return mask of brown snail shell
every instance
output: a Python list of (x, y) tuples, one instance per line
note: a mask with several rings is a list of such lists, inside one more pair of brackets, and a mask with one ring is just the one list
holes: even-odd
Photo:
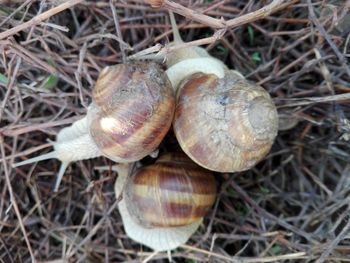
[(53, 158), (58, 158), (61, 162), (54, 190), (57, 191), (65, 170), (71, 162), (104, 156), (117, 162), (133, 162), (153, 153), (156, 149), (171, 126), (174, 110), (174, 93), (169, 80), (163, 69), (157, 64), (153, 62), (130, 62), (126, 64), (121, 64), (104, 68), (100, 73), (93, 92), (93, 101), (88, 107), (86, 116), (60, 131), (57, 136), (56, 141), (52, 142), (54, 150), (48, 153), (31, 158), (13, 165), (15, 167)]
[(277, 111), (268, 93), (261, 87), (248, 81), (233, 71), (226, 71), (225, 76), (220, 78), (213, 74), (196, 73), (184, 79), (179, 85), (176, 96), (177, 101), (173, 123), (175, 134), (184, 152), (196, 163), (210, 170), (221, 172), (235, 172), (249, 169), (259, 162), (269, 151), (277, 134), (278, 126), (278, 118)]
[(216, 196), (216, 182), (211, 172), (196, 165), (187, 158), (170, 155), (158, 160), (155, 164), (144, 167), (135, 172), (127, 183), (125, 191), (125, 200), (128, 205), (129, 212), (136, 221), (141, 225), (148, 228), (153, 227), (171, 227), (182, 226), (190, 224), (200, 220), (206, 215), (213, 204)]
[(157, 251), (172, 250), (185, 243), (197, 229), (214, 202), (216, 197), (216, 182), (211, 172), (193, 163), (186, 155), (182, 154), (166, 154), (160, 157), (155, 164), (143, 167), (133, 172), (131, 176), (125, 176), (126, 172), (121, 168), (115, 184), (115, 191), (117, 198), (123, 190), (123, 198), (118, 205), (125, 231), (130, 238)]
[(131, 63), (111, 66), (104, 69), (101, 73), (96, 83), (95, 89), (93, 91), (93, 106), (90, 111), (95, 113), (89, 115), (90, 131), (91, 136), (103, 154), (114, 161), (121, 162), (135, 161), (140, 159), (153, 152), (158, 146), (171, 126), (171, 121), (173, 117), (174, 107), (174, 94), (167, 76), (157, 63), (150, 62), (146, 63), (142, 62), (129, 62)]

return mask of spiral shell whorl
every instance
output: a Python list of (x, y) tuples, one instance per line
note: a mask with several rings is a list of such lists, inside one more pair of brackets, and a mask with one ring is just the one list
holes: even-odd
[[(202, 221), (202, 220), (197, 221), (191, 224), (174, 228), (155, 227), (151, 228), (146, 228), (134, 221), (132, 217), (129, 213), (127, 208), (128, 206), (123, 198), (118, 205), (119, 211), (121, 215), (125, 231), (129, 237), (135, 241), (147, 246), (156, 251), (166, 251), (175, 249), (179, 246), (187, 242), (191, 236), (198, 228)], [(118, 179), (115, 185), (116, 192), (116, 197), (118, 197), (123, 186), (122, 181)]]
[[(201, 190), (212, 194), (206, 194), (207, 198), (212, 199), (209, 203), (214, 203), (216, 192), (216, 183), (210, 171), (205, 170), (194, 163), (183, 153), (175, 154), (169, 154), (161, 155), (151, 170), (152, 176), (150, 177), (150, 170), (146, 169), (146, 172), (142, 173), (140, 178), (139, 175), (140, 169), (133, 173), (133, 176), (127, 176), (130, 172), (128, 165), (119, 164), (118, 177), (115, 183), (115, 192), (117, 199), (123, 193), (123, 198), (118, 204), (119, 211), (121, 216), (126, 234), (133, 240), (151, 248), (156, 251), (165, 251), (175, 249), (186, 242), (198, 228), (202, 222), (202, 217), (197, 220), (193, 220), (189, 223), (182, 225), (176, 224), (176, 226), (155, 226), (150, 222), (145, 222), (144, 218), (140, 221), (139, 215), (134, 216), (136, 211), (141, 212), (142, 208), (142, 204), (135, 204), (133, 199), (135, 190), (141, 185), (137, 184), (135, 189), (129, 184), (133, 184), (136, 175), (136, 181), (144, 181), (146, 184), (149, 178), (155, 177), (151, 181), (156, 183), (160, 189), (167, 189), (166, 185), (161, 183), (164, 179), (162, 175), (170, 169), (175, 170), (175, 177), (178, 178), (181, 173), (184, 180), (180, 180), (180, 186), (182, 185), (185, 190), (191, 188), (197, 188), (194, 182), (193, 178), (201, 178), (204, 174), (198, 175), (201, 171), (208, 173), (209, 179), (205, 178), (201, 185), (205, 185), (206, 190)], [(164, 196), (154, 196), (154, 191), (147, 192), (143, 191), (143, 198), (148, 197), (154, 200), (158, 199), (161, 200)], [(166, 173), (164, 178), (166, 179), (170, 175)], [(176, 183), (176, 180), (164, 181)], [(180, 198), (185, 192), (179, 192)], [(161, 217), (162, 213), (156, 214), (156, 216)], [(170, 167), (171, 163), (174, 167)], [(192, 200), (196, 200), (195, 196)]]
[(182, 81), (178, 89), (177, 102), (173, 124), (175, 134), (183, 150), (198, 164), (210, 170), (221, 172), (235, 172), (249, 169), (264, 157), (269, 151), (277, 134), (277, 111), (268, 93), (262, 88), (249, 82), (232, 72), (226, 72), (225, 77), (219, 79), (215, 75), (196, 73)]
[(91, 110), (94, 114), (89, 114), (90, 134), (105, 156), (117, 162), (126, 162), (139, 160), (154, 151), (160, 143), (169, 129), (173, 115), (174, 109), (174, 96), (171, 85), (164, 72), (157, 63), (149, 63), (135, 62), (133, 63), (113, 66), (105, 68), (96, 82), (96, 86), (93, 92), (93, 106)]
[(201, 220), (207, 213), (215, 201), (216, 195), (216, 183), (212, 173), (194, 164), (189, 164), (182, 162), (174, 162), (163, 160), (152, 165), (144, 167), (134, 173), (131, 179), (129, 180), (125, 189), (125, 200), (128, 205), (128, 211), (136, 222), (146, 228), (159, 227), (175, 227), (188, 225)]

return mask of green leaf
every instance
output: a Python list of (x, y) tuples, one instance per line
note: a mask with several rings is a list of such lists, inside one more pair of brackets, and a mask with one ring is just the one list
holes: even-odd
[(4, 75), (0, 73), (0, 82), (6, 85), (7, 83), (8, 85), (8, 78)]
[(254, 29), (250, 26), (248, 26), (248, 30), (249, 42), (252, 47), (254, 44)]
[(217, 47), (217, 51), (218, 55), (223, 56), (227, 56), (228, 52), (229, 52), (228, 49), (221, 45), (218, 45)]
[(273, 246), (270, 250), (270, 252), (276, 255), (281, 253), (281, 249), (282, 250), (280, 246), (278, 245)]
[(0, 6), (0, 11), (8, 15), (11, 14), (11, 11), (7, 9), (3, 8), (5, 7)]
[(270, 190), (266, 187), (259, 185), (259, 187), (262, 193), (267, 194), (271, 193), (270, 192)]
[(252, 61), (255, 63), (262, 61), (261, 60), (259, 52), (254, 52), (251, 56)]
[(48, 76), (43, 82), (42, 87), (42, 88), (48, 90), (52, 89), (53, 88), (57, 85), (59, 78), (53, 75)]

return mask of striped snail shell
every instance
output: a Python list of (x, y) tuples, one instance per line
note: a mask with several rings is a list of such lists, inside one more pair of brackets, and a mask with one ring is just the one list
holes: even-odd
[(178, 87), (176, 108), (173, 123), (174, 131), (177, 139), (182, 148), (191, 159), (207, 169), (222, 172), (235, 172), (249, 169), (267, 155), (277, 134), (278, 122), (278, 117), (276, 109), (268, 93), (262, 88), (246, 80), (233, 71), (226, 71), (224, 77), (220, 78), (213, 74), (196, 73), (184, 79)]
[(169, 81), (159, 65), (154, 63), (133, 62), (135, 63), (122, 64), (105, 68), (101, 73), (98, 79), (92, 96), (94, 105), (88, 117), (90, 130), (90, 134), (95, 143), (101, 151), (103, 155), (117, 162), (129, 162), (138, 160), (154, 152), (166, 134), (170, 127), (174, 109), (174, 95)]
[(119, 208), (127, 235), (134, 240), (151, 248), (157, 251), (171, 250), (187, 242), (190, 237), (197, 229), (213, 204), (216, 197), (216, 183), (214, 177), (211, 172), (200, 167), (194, 163), (186, 156), (182, 154), (168, 154), (159, 158), (155, 164), (143, 167), (135, 171), (128, 179), (124, 176), (119, 175), (115, 185), (116, 196), (120, 194), (125, 180), (127, 180), (123, 194), (123, 199), (119, 204)]
[(57, 190), (66, 168), (71, 162), (100, 156), (104, 156), (117, 162), (132, 162), (140, 159), (154, 152), (170, 128), (174, 112), (175, 101), (173, 89), (164, 71), (156, 62), (130, 62), (107, 67), (102, 70), (97, 80), (93, 91), (92, 102), (88, 107), (86, 116), (60, 131), (57, 135), (56, 141), (52, 143), (54, 150), (46, 154), (15, 164), (14, 167), (52, 158), (58, 158), (61, 162), (54, 191)]

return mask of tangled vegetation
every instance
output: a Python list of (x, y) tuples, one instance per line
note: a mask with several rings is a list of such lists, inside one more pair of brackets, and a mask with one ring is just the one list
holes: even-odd
[[(350, 63), (350, 0), (325, 0), (245, 1), (241, 0), (145, 1), (138, 0), (118, 1), (62, 1), (28, 0), (24, 1), (0, 1), (0, 141), (1, 145), (0, 188), (0, 262), (139, 262), (148, 259), (158, 262), (168, 262), (167, 253), (154, 254), (151, 250), (132, 241), (125, 235), (113, 191), (113, 186), (116, 176), (112, 171), (101, 171), (96, 167), (113, 165), (112, 161), (102, 157), (73, 163), (68, 167), (58, 192), (52, 191), (59, 164), (55, 159), (16, 168), (11, 167), (13, 163), (51, 150), (47, 138), (53, 140), (59, 130), (83, 116), (91, 99), (91, 92), (99, 72), (105, 66), (120, 63), (141, 54), (167, 53), (172, 38), (168, 10), (175, 12), (181, 35), (188, 45), (200, 44), (205, 46), (209, 53), (223, 61), (231, 68), (239, 70), (246, 78), (263, 86), (271, 95), (278, 108), (280, 123), (279, 135), (268, 156), (251, 170), (239, 173), (216, 175), (220, 183), (218, 198), (210, 214), (187, 244), (172, 252), (173, 262), (350, 262)], [(177, 147), (174, 135), (170, 132), (160, 147), (163, 152)], [(153, 8), (146, 2), (161, 3), (161, 8)], [(152, 162), (151, 158), (145, 158), (142, 163)]]

